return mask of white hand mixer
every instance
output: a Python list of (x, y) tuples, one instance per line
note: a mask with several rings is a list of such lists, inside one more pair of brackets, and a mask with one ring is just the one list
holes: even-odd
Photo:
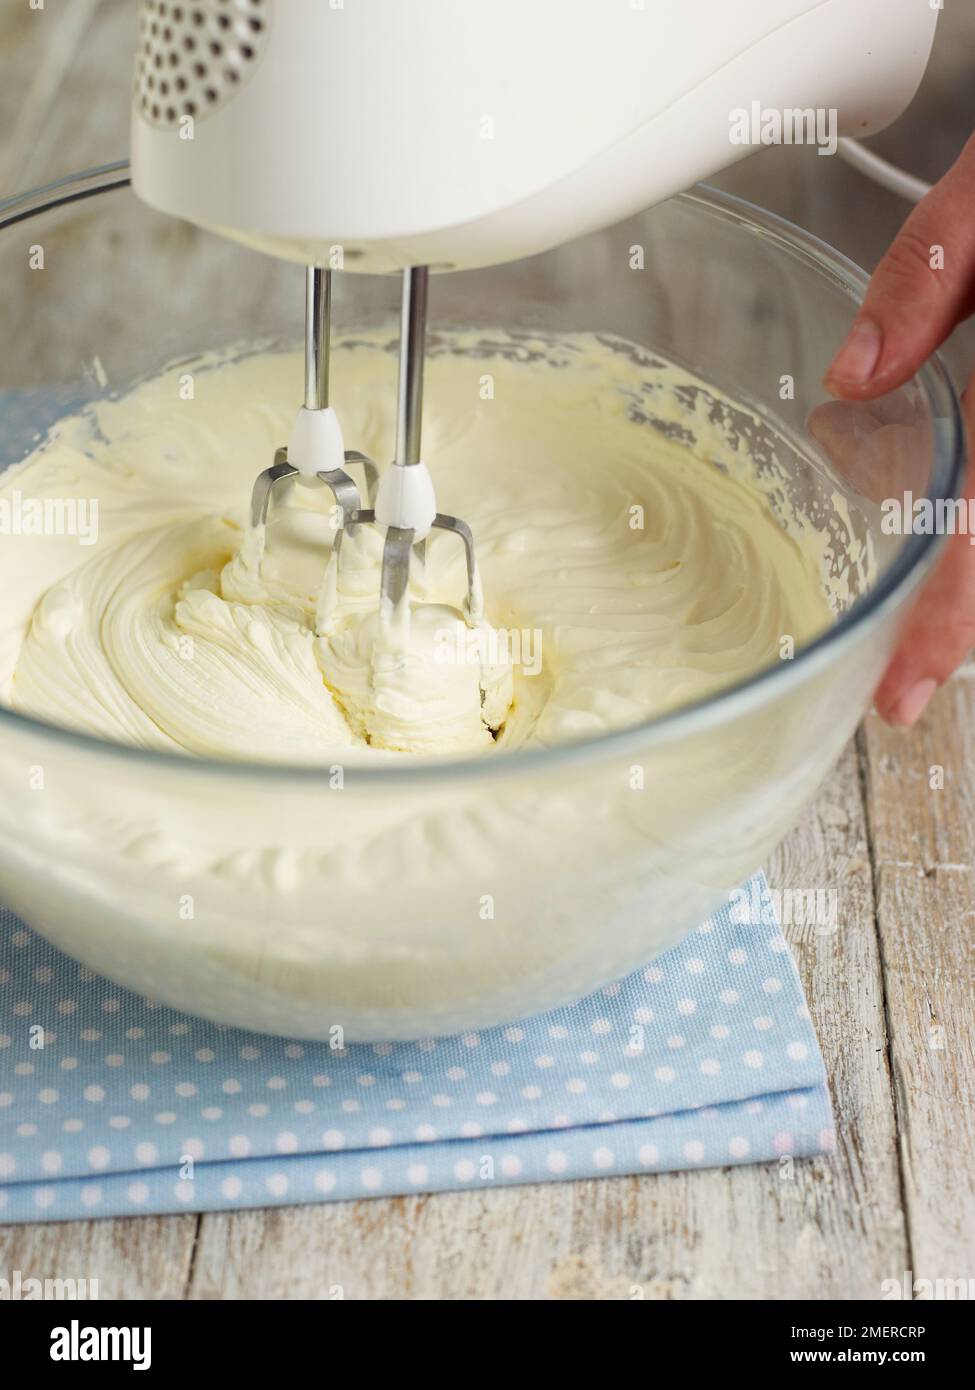
[[(432, 480), (419, 452), (428, 272), (493, 264), (538, 252), (637, 212), (752, 151), (731, 136), (736, 111), (790, 112), (800, 128), (815, 129), (817, 112), (836, 113), (838, 135), (872, 133), (898, 116), (915, 92), (929, 56), (939, 6), (928, 0), (490, 0), (233, 0), (143, 0), (132, 126), (132, 174), (135, 191), (152, 206), (308, 267), (305, 400), (288, 445), (254, 485), (253, 522), (262, 528), (274, 490), (291, 481), (331, 486), (344, 520), (333, 550), (333, 572), (343, 531), (373, 521), (385, 529), (380, 615), (391, 622), (407, 603), (411, 551), (437, 526), (457, 533), (466, 547), (469, 585), (465, 617), (476, 623), (482, 612), (472, 536), (464, 521), (438, 513)], [(377, 482), (371, 460), (345, 449), (339, 422), (328, 403), (329, 271), (336, 259), (353, 272), (404, 274), (395, 459)], [(362, 464), (373, 508), (365, 510), (346, 465)]]

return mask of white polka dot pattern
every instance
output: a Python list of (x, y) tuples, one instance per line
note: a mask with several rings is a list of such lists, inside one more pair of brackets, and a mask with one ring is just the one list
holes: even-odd
[(775, 923), (764, 878), (745, 891), (770, 906), (762, 923), (741, 923), (721, 909), (676, 950), (570, 1007), (502, 1028), (404, 1044), (349, 1045), (345, 1048), (246, 1034), (184, 1017), (119, 990), (63, 956), (0, 909), (0, 1203), (5, 1221), (251, 1206), (769, 1160), (830, 1151), (835, 1143), (820, 1054), (789, 951)]

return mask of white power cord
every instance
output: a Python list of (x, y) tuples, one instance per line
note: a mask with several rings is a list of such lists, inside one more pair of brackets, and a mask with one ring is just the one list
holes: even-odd
[(930, 184), (902, 170), (865, 147), (855, 140), (848, 138), (840, 138), (838, 144), (840, 155), (853, 167), (893, 193), (915, 203), (919, 202), (932, 190)]

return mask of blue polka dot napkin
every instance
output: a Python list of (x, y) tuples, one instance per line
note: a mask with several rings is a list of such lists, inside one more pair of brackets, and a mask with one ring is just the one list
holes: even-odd
[[(831, 1148), (834, 1132), (822, 1061), (792, 958), (776, 923), (763, 877), (678, 946), (646, 968), (570, 1006), (507, 1027), (410, 1043), (350, 1044), (343, 1051), (219, 1027), (136, 997), (77, 965), (0, 909), (0, 1220), (14, 1221), (259, 1206), (741, 1163), (811, 1155)], [(755, 920), (741, 921), (740, 901), (761, 905)]]

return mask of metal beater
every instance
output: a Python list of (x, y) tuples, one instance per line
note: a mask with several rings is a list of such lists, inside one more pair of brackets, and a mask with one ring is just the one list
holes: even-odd
[[(271, 501), (293, 483), (329, 486), (342, 513), (341, 526), (337, 529), (316, 615), (316, 627), (321, 633), (335, 617), (340, 589), (339, 568), (344, 535), (351, 541), (358, 525), (377, 524), (385, 529), (379, 592), (380, 624), (389, 645), (402, 645), (408, 632), (410, 568), (413, 551), (421, 565), (425, 563), (427, 538), (432, 529), (447, 530), (460, 537), (465, 549), (468, 588), (462, 616), (471, 627), (483, 617), (483, 598), (470, 526), (459, 518), (437, 512), (433, 483), (420, 451), (427, 306), (428, 271), (425, 266), (404, 271), (401, 311), (395, 458), (380, 478), (375, 463), (362, 452), (345, 449), (338, 418), (329, 404), (329, 361), (331, 309), (331, 271), (312, 266), (306, 272), (305, 359), (305, 398), (287, 447), (277, 449), (273, 465), (257, 476), (251, 497), (251, 526), (262, 548)], [(370, 507), (362, 508), (359, 490), (345, 466), (362, 465)]]
[(421, 429), (427, 309), (428, 267), (415, 267), (404, 272), (401, 308), (395, 458), (379, 481), (374, 508), (355, 512), (352, 524), (375, 522), (386, 529), (380, 581), (380, 622), (387, 632), (402, 631), (407, 624), (411, 553), (415, 551), (421, 564), (425, 563), (427, 539), (432, 528), (449, 531), (460, 537), (465, 547), (467, 574), (467, 596), (462, 615), (471, 627), (483, 618), (483, 599), (471, 529), (462, 519), (438, 512), (430, 473), (421, 458)]
[(251, 527), (263, 538), (271, 502), (296, 481), (308, 486), (328, 485), (342, 513), (343, 527), (351, 526), (361, 506), (359, 489), (343, 465), (361, 464), (365, 474), (367, 495), (370, 501), (375, 494), (378, 475), (377, 465), (360, 451), (345, 449), (341, 428), (335, 411), (329, 406), (329, 374), (331, 318), (331, 271), (318, 266), (308, 266), (306, 273), (305, 336), (305, 380), (304, 403), (299, 411), (288, 446), (276, 450), (273, 465), (257, 475), (251, 497)]

